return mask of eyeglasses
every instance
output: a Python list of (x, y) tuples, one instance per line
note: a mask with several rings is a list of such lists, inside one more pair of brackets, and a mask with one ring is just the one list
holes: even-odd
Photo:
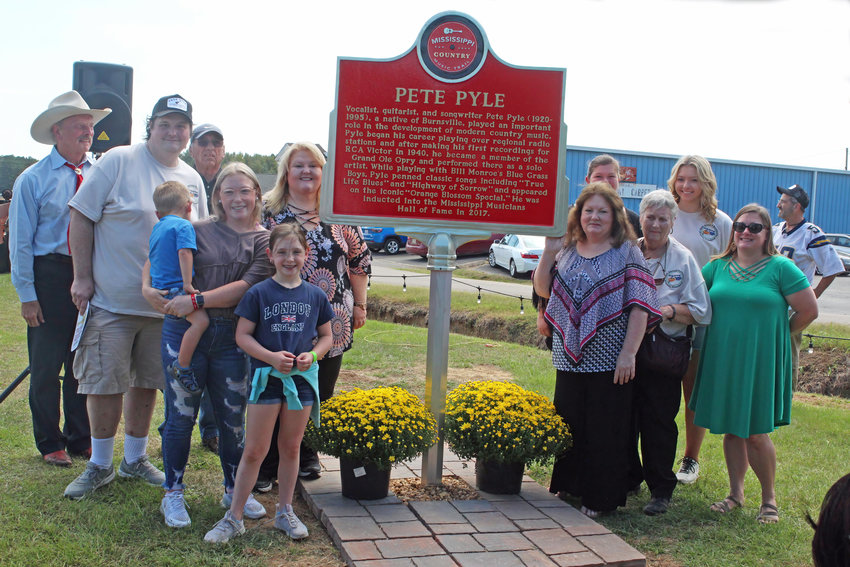
[(219, 148), (223, 146), (223, 140), (217, 139), (204, 139), (203, 137), (195, 142), (202, 147), (207, 147), (209, 144), (216, 148)]
[(733, 222), (732, 226), (734, 231), (739, 233), (743, 233), (745, 229), (748, 229), (751, 234), (758, 234), (765, 228), (763, 224), (759, 223), (752, 223), (748, 224), (741, 222)]

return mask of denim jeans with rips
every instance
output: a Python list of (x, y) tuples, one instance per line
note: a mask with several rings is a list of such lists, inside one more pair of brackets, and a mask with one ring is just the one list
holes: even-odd
[(201, 390), (194, 393), (189, 392), (167, 372), (167, 367), (177, 358), (182, 338), (189, 324), (185, 319), (166, 317), (163, 324), (161, 354), (166, 380), (164, 395), (165, 399), (165, 426), (163, 432), (163, 460), (166, 477), (163, 487), (168, 490), (185, 488), (183, 478), (190, 450), (192, 433), (197, 416), (202, 393), (206, 387), (219, 432), (219, 456), (224, 477), (223, 484), (227, 490), (234, 486), (236, 472), (244, 446), (244, 429), (246, 402), (249, 386), (247, 357), (237, 346), (235, 340), (235, 321), (222, 318), (212, 318), (194, 353), (191, 364)]

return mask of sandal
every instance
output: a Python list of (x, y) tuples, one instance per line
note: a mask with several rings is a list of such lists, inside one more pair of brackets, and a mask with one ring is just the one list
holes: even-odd
[(778, 508), (774, 505), (766, 503), (763, 503), (760, 508), (757, 517), (757, 521), (761, 524), (774, 524), (779, 522), (779, 515)]
[(710, 507), (711, 511), (722, 514), (726, 514), (737, 508), (742, 508), (743, 504), (731, 495), (728, 495), (727, 497), (720, 501), (713, 503)]

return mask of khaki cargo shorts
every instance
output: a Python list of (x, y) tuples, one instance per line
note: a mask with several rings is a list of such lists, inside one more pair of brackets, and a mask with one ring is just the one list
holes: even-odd
[(86, 327), (77, 350), (74, 362), (74, 373), (79, 383), (78, 392), (82, 394), (108, 395), (125, 393), (131, 388), (164, 389), (164, 374), (162, 366), (160, 351), (162, 320), (157, 318), (113, 313), (97, 307), (91, 306)]

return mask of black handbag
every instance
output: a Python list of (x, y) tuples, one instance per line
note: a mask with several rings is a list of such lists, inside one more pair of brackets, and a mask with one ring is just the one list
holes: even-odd
[(659, 373), (680, 377), (684, 376), (689, 363), (692, 343), (692, 325), (687, 325), (686, 336), (672, 337), (663, 332), (659, 324), (652, 333), (645, 335), (636, 356), (636, 365), (642, 372)]

